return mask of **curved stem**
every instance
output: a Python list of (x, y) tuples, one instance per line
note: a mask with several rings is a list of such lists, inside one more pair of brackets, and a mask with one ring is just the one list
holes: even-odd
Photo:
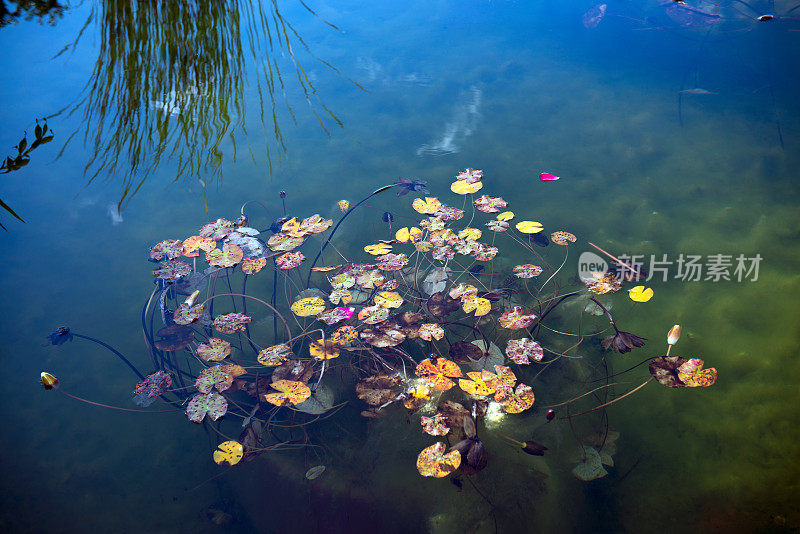
[(81, 334), (71, 333), (75, 337), (81, 338), (98, 344), (109, 350), (121, 359), (142, 381), (146, 378), (138, 370), (125, 356), (115, 349), (109, 345), (97, 339), (87, 336)]
[(606, 407), (610, 405), (631, 395), (640, 389), (644, 387), (654, 379), (651, 377), (640, 385), (632, 390), (608, 402), (586, 411), (576, 414), (566, 416), (559, 419), (568, 419), (593, 412)]
[(310, 280), (312, 272), (323, 252), (332, 239), (335, 233), (344, 220), (358, 207), (372, 197), (393, 187), (399, 184), (390, 184), (377, 189), (353, 206), (345, 213), (342, 216), (334, 227), (312, 263), (309, 270), (309, 274), (306, 282), (306, 286), (310, 286)]
[(73, 399), (92, 405), (121, 411), (141, 413), (165, 413), (170, 412), (183, 411), (183, 408), (164, 410), (142, 410), (119, 407), (95, 402), (76, 396), (59, 389), (56, 390), (62, 394)]

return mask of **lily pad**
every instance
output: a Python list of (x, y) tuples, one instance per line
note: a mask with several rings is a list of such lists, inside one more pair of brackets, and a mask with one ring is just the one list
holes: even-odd
[(195, 387), (202, 393), (209, 393), (214, 387), (220, 392), (227, 390), (233, 384), (233, 376), (220, 366), (215, 366), (207, 368), (200, 372), (195, 382)]
[(421, 475), (428, 477), (442, 478), (457, 470), (461, 463), (461, 455), (459, 451), (455, 449), (445, 454), (446, 446), (443, 442), (438, 442), (422, 450), (418, 456), (416, 464), (418, 470)]
[(285, 344), (278, 344), (264, 349), (260, 351), (257, 357), (257, 361), (264, 366), (272, 367), (281, 365), (293, 356), (291, 348)]
[(186, 412), (188, 418), (192, 421), (199, 424), (207, 414), (214, 422), (227, 413), (228, 404), (225, 398), (218, 393), (215, 392), (205, 393), (201, 393), (194, 396), (187, 405)]
[(322, 384), (304, 401), (295, 405), (295, 409), (308, 414), (317, 415), (322, 414), (330, 410), (333, 406), (334, 396), (333, 391), (324, 384)]
[(244, 454), (244, 449), (241, 443), (231, 440), (219, 444), (218, 449), (213, 452), (213, 461), (219, 465), (228, 466), (236, 465), (242, 458)]
[(227, 334), (233, 334), (239, 331), (245, 331), (246, 328), (246, 324), (251, 322), (251, 317), (248, 316), (242, 313), (230, 313), (218, 315), (214, 320), (213, 325), (218, 331)]
[(183, 251), (183, 245), (181, 240), (164, 240), (154, 245), (150, 250), (150, 258), (159, 261), (165, 258), (168, 260), (174, 259), (182, 255)]
[(217, 362), (221, 361), (231, 354), (231, 344), (224, 340), (216, 338), (210, 338), (207, 343), (202, 343), (197, 346), (197, 355), (203, 360)]
[(174, 324), (161, 329), (155, 334), (161, 339), (155, 340), (155, 345), (159, 350), (172, 351), (182, 350), (188, 346), (194, 339), (194, 333), (191, 327)]
[(157, 278), (167, 280), (176, 280), (192, 273), (192, 267), (188, 264), (180, 260), (165, 260), (159, 264), (159, 268), (153, 271), (153, 275)]

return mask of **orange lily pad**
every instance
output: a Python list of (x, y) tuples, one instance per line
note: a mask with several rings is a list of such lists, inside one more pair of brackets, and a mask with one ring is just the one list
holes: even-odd
[(428, 477), (442, 478), (457, 470), (461, 463), (461, 455), (459, 451), (455, 449), (445, 454), (446, 446), (443, 442), (438, 442), (422, 450), (418, 456), (416, 464), (418, 470), (421, 475)]

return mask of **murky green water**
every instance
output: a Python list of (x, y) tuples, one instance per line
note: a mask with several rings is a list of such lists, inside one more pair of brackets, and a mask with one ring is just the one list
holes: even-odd
[[(655, 3), (608, 4), (606, 18), (594, 29), (583, 28), (581, 17), (592, 5), (556, 6), (510, 2), (360, 5), (316, 2), (308, 5), (341, 33), (293, 3), (280, 8), (313, 53), (339, 69), (341, 77), (294, 45), (306, 75), (299, 80), (287, 55), (275, 52), (296, 126), (276, 83), (276, 108), (286, 151), (276, 144), (268, 98), (262, 130), (256, 79), (247, 46), (242, 61), (251, 83), (241, 85), (243, 110), (229, 104), (205, 140), (203, 130), (185, 146), (209, 147), (222, 119), (232, 121), (234, 136), (220, 138), (221, 180), (210, 167), (181, 173), (179, 159), (165, 154), (118, 217), (112, 216), (127, 174), (129, 151), (111, 152), (118, 166), (110, 176), (101, 173), (89, 186), (84, 170), (95, 145), (84, 143), (85, 109), (48, 118), (57, 137), (31, 154), (30, 165), (2, 177), (0, 197), (27, 221), (24, 225), (2, 212), (2, 357), (4, 373), (1, 525), (10, 531), (131, 531), (480, 532), (510, 532), (791, 532), (800, 528), (798, 441), (798, 261), (800, 257), (797, 177), (800, 130), (798, 101), (798, 10), (768, 23), (727, 19), (710, 31), (675, 27)], [(647, 304), (633, 304), (623, 291), (612, 296), (614, 317), (627, 329), (649, 339), (644, 348), (607, 357), (612, 373), (663, 353), (664, 333), (676, 322), (684, 327), (677, 354), (701, 357), (720, 374), (713, 388), (669, 389), (654, 383), (607, 410), (608, 427), (621, 433), (609, 476), (586, 484), (573, 477), (568, 459), (580, 434), (606, 427), (601, 417), (545, 422), (541, 410), (481, 432), (490, 456), (488, 467), (469, 481), (422, 479), (413, 467), (418, 452), (434, 442), (401, 412), (375, 422), (358, 416), (364, 406), (354, 399), (339, 415), (313, 426), (311, 440), (328, 448), (266, 454), (205, 484), (222, 470), (209, 459), (218, 437), (178, 413), (146, 414), (117, 412), (77, 403), (37, 384), (42, 369), (58, 375), (66, 391), (103, 403), (128, 407), (136, 376), (108, 351), (78, 339), (58, 347), (42, 346), (48, 333), (61, 324), (115, 346), (146, 373), (153, 365), (141, 331), (141, 310), (153, 290), (148, 248), (162, 239), (187, 237), (211, 219), (234, 216), (249, 198), (268, 204), (270, 218), (253, 205), (248, 211), (261, 229), (282, 212), (278, 192), (284, 189), (289, 213), (338, 217), (337, 200), (355, 201), (401, 175), (426, 180), (432, 193), (454, 206), (463, 201), (448, 190), (455, 173), (467, 167), (484, 169), (485, 193), (504, 197), (516, 214), (577, 235), (559, 279), (566, 287), (589, 240), (617, 254), (762, 256), (757, 281), (649, 281), (656, 296)], [(100, 53), (99, 22), (90, 22), (76, 50), (49, 59), (73, 41), (97, 3), (70, 8), (53, 26), (24, 21), (0, 29), (4, 71), (1, 146), (9, 147), (40, 118), (75, 105)], [(389, 192), (377, 197), (344, 224), (333, 243), (346, 257), (366, 262), (361, 246), (389, 234), (380, 213), (394, 212), (397, 226), (412, 224), (411, 195), (399, 198)], [(563, 402), (600, 353), (597, 338), (584, 342), (586, 359), (552, 367), (536, 383), (537, 407)], [(579, 313), (579, 304), (568, 301), (553, 314), (551, 327), (571, 332), (605, 323)], [(501, 434), (543, 442), (550, 449), (542, 459), (527, 456), (502, 443)], [(497, 241), (503, 253), (494, 263), (501, 272), (530, 259), (513, 241)], [(612, 395), (621, 395), (650, 377), (644, 367), (618, 377)], [(121, 139), (143, 139), (144, 167), (150, 166), (159, 140), (123, 132)], [(272, 275), (248, 281), (248, 294), (268, 295)], [(698, 86), (718, 94), (681, 96), (682, 125), (678, 124), (677, 91)], [(787, 14), (791, 2), (752, 5), (760, 13)], [(226, 527), (208, 521), (209, 507), (233, 516)], [(328, 467), (320, 478), (308, 482), (304, 471), (322, 461)], [(565, 251), (550, 245), (546, 260), (558, 266)], [(301, 84), (309, 80), (318, 92), (307, 105)], [(558, 182), (539, 183), (540, 171), (562, 176)], [(352, 383), (345, 380), (336, 398), (350, 399)], [(78, 132), (60, 158), (54, 159), (73, 130)], [(559, 351), (569, 344), (543, 334)], [(145, 99), (140, 112), (157, 112)], [(246, 118), (247, 135), (234, 125)], [(182, 49), (203, 52), (196, 41)], [(344, 123), (339, 128), (322, 104)]]

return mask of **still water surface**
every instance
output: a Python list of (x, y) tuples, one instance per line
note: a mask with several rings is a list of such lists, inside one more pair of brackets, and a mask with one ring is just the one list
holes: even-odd
[[(249, 45), (249, 35), (266, 37), (248, 4), (231, 2), (221, 11), (198, 2), (199, 12), (177, 25), (141, 4), (136, 19), (120, 5), (85, 2), (70, 8), (51, 25), (26, 20), (0, 28), (3, 72), (0, 146), (11, 147), (45, 115), (56, 138), (32, 153), (30, 165), (3, 177), (0, 195), (26, 221), (24, 225), (2, 212), (2, 368), (4, 377), (0, 523), (7, 531), (288, 532), (494, 532), (546, 532), (791, 532), (800, 529), (798, 309), (800, 117), (800, 12), (789, 2), (687, 2), (712, 17), (711, 23), (673, 18), (656, 2), (613, 2), (595, 28), (586, 28), (581, 17), (594, 6), (585, 2), (415, 2), (407, 3), (309, 2), (316, 16), (294, 2), (280, 3), (280, 15), (296, 29), (290, 40), (303, 73), (299, 73), (285, 46)], [(606, 410), (608, 427), (620, 433), (610, 475), (588, 483), (574, 478), (568, 458), (577, 432), (566, 419), (545, 423), (542, 410), (482, 434), (491, 458), (483, 471), (461, 485), (420, 477), (413, 466), (418, 452), (433, 442), (401, 414), (375, 421), (358, 417), (362, 406), (344, 386), (336, 394), (351, 402), (339, 415), (316, 425), (312, 438), (329, 449), (269, 453), (204, 484), (223, 470), (209, 460), (218, 436), (178, 414), (122, 413), (76, 402), (37, 385), (40, 370), (58, 375), (66, 391), (103, 403), (134, 408), (129, 395), (138, 378), (108, 350), (81, 339), (50, 347), (45, 336), (60, 325), (111, 344), (146, 374), (153, 364), (141, 331), (141, 310), (153, 289), (148, 249), (162, 239), (191, 236), (210, 219), (235, 218), (245, 200), (265, 202), (271, 214), (248, 210), (261, 229), (283, 212), (278, 192), (285, 191), (288, 212), (338, 218), (337, 200), (355, 201), (401, 175), (427, 181), (432, 194), (460, 206), (448, 188), (455, 174), (466, 167), (484, 169), (487, 193), (504, 197), (518, 215), (578, 235), (561, 274), (563, 284), (577, 274), (577, 258), (591, 240), (609, 251), (675, 261), (682, 255), (762, 256), (757, 279), (682, 281), (673, 263), (667, 281), (648, 281), (656, 297), (635, 306), (623, 291), (610, 297), (616, 319), (649, 342), (629, 354), (606, 353), (614, 372), (662, 354), (665, 333), (675, 322), (684, 326), (678, 354), (703, 358), (720, 376), (711, 388), (670, 389), (654, 384)], [(380, 214), (391, 211), (400, 227), (418, 222), (408, 196), (378, 195), (344, 224), (333, 243), (346, 257), (366, 262), (361, 246), (389, 236)], [(537, 386), (537, 406), (569, 399), (557, 388), (585, 372), (580, 363), (563, 364)], [(500, 434), (543, 442), (550, 450), (541, 458), (524, 455), (503, 443)], [(553, 326), (575, 332), (581, 304), (567, 302)], [(620, 395), (649, 378), (645, 367), (622, 376), (612, 395)], [(507, 240), (497, 269), (532, 260)], [(273, 88), (278, 136), (264, 73), (268, 62), (283, 75)], [(121, 38), (112, 22), (128, 22), (148, 38)], [(185, 138), (153, 128), (158, 116), (171, 118), (170, 133), (187, 127)], [(179, 101), (190, 86), (207, 99), (198, 107)], [(270, 294), (271, 277), (248, 284), (248, 294)], [(328, 469), (313, 482), (303, 478), (307, 468), (322, 462)], [(222, 527), (209, 520), (211, 509), (231, 516)], [(547, 260), (557, 266), (565, 253), (550, 246)], [(539, 172), (557, 173), (559, 182), (539, 183)], [(767, 12), (779, 17), (766, 23), (754, 20)], [(582, 426), (605, 429), (606, 418)], [(600, 355), (596, 338), (585, 350)], [(126, 86), (136, 93), (114, 100)], [(141, 44), (166, 43), (164, 52)]]

